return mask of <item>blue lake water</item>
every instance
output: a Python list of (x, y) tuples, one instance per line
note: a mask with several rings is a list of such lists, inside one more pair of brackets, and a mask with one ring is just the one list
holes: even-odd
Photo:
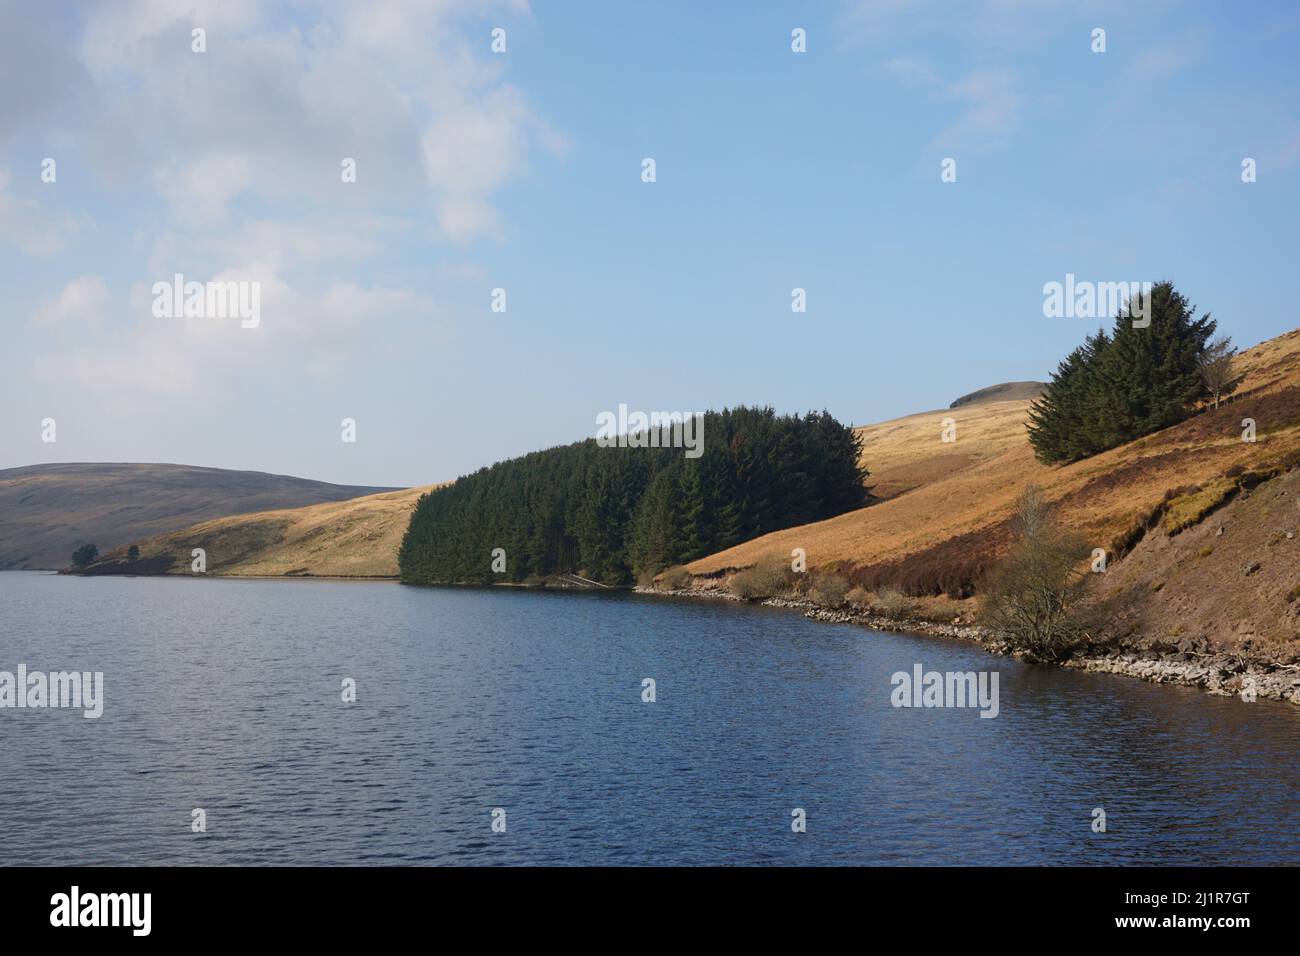
[[(78, 710), (0, 710), (0, 864), (1262, 864), (1300, 861), (1300, 801), (1296, 801), (1300, 710), (1285, 704), (1216, 698), (1194, 690), (1019, 664), (960, 643), (812, 622), (785, 610), (617, 594), (408, 588), (391, 583), (71, 577), (15, 572), (0, 574), (0, 669), (103, 671), (104, 716), (86, 720)], [(902, 709), (891, 706), (891, 675), (920, 663), (929, 671), (998, 671), (1000, 714), (983, 720), (974, 709)], [(207, 833), (191, 833), (192, 809), (206, 810)], [(342, 702), (342, 679), (356, 680), (357, 702)], [(1108, 833), (1091, 832), (1096, 807), (1105, 809)], [(807, 832), (791, 832), (794, 808), (806, 811)], [(642, 702), (642, 679), (655, 679), (657, 701)], [(506, 832), (491, 831), (493, 808), (505, 809)]]

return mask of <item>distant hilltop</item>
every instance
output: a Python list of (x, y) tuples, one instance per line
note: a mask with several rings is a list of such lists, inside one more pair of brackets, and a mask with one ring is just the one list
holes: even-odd
[(73, 550), (92, 542), (104, 553), (154, 535), (205, 520), (237, 514), (347, 500), (392, 489), (368, 486), (348, 486), (266, 473), (172, 464), (118, 463), (52, 463), (0, 470), (0, 569), (54, 570), (68, 567)]
[(962, 406), (987, 402), (1034, 399), (1041, 395), (1046, 387), (1046, 383), (1034, 381), (1021, 381), (992, 385), (962, 396), (953, 401), (948, 408), (957, 408)]

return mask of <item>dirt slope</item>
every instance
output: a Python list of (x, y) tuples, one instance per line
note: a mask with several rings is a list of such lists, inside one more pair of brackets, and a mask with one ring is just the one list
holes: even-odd
[(347, 486), (266, 473), (166, 464), (102, 463), (59, 463), (0, 470), (0, 569), (58, 569), (68, 566), (72, 552), (82, 544), (95, 543), (103, 553), (169, 530), (228, 515), (338, 501), (392, 489), (363, 486)]
[(1194, 526), (1170, 535), (1163, 520), (1135, 546), (1130, 554), (1094, 579), (1106, 634), (1152, 650), (1192, 653), (1213, 651), (1276, 660), (1294, 659), (1300, 655), (1300, 472), (1298, 468), (1236, 494)]

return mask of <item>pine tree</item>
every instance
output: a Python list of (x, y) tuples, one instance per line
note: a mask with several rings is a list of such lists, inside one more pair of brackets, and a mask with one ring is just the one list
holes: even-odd
[(648, 574), (653, 574), (677, 562), (684, 550), (684, 541), (676, 509), (678, 501), (678, 485), (675, 469), (669, 468), (660, 471), (650, 482), (636, 509), (631, 528), (628, 552), (634, 575), (639, 579)]
[[(524, 580), (577, 570), (605, 583), (623, 585), (644, 573), (696, 558), (768, 531), (833, 515), (863, 502), (863, 490), (857, 436), (826, 413), (778, 417), (771, 408), (740, 408), (705, 414), (703, 456), (687, 459), (681, 448), (602, 448), (590, 440), (531, 454), (483, 468), (419, 499), (398, 555), (402, 581), (417, 583), (483, 583)], [(491, 571), (491, 554), (496, 547), (507, 551), (505, 575)]]
[(1135, 304), (1134, 312), (1149, 314), (1149, 326), (1136, 326), (1126, 307), (1116, 318), (1112, 334), (1099, 333), (1089, 337), (1059, 365), (1044, 395), (1031, 406), (1028, 425), (1029, 439), (1040, 462), (1073, 461), (1119, 445), (1184, 420), (1207, 392), (1203, 371), (1209, 341), (1217, 326), (1208, 314), (1196, 319), (1196, 309), (1168, 282), (1160, 282)]
[(1195, 308), (1166, 281), (1154, 286), (1149, 295), (1150, 324), (1147, 328), (1135, 327), (1132, 319), (1123, 314), (1117, 317), (1112, 339), (1101, 360), (1101, 377), (1108, 388), (1106, 410), (1111, 426), (1109, 448), (1184, 420), (1191, 406), (1206, 394), (1201, 374), (1201, 360), (1217, 324), (1207, 315), (1195, 320)]
[(1028, 431), (1031, 444), (1041, 461), (1071, 461), (1091, 454), (1103, 446), (1090, 424), (1089, 411), (1099, 400), (1096, 394), (1098, 359), (1109, 345), (1109, 339), (1104, 331), (1089, 337), (1060, 363), (1043, 395), (1030, 406)]

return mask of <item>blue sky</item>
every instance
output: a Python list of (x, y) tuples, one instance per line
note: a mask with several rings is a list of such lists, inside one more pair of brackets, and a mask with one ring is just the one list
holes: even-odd
[[(1071, 273), (1097, 281), (1172, 279), (1243, 347), (1300, 325), (1291, 291), (1300, 178), (1300, 8), (1290, 4), (847, 1), (797, 4), (398, 1), (392, 4), (215, 2), (5, 3), (0, 12), (0, 282), (4, 286), (0, 468), (50, 461), (169, 461), (296, 474), (341, 482), (406, 485), (436, 482), (501, 458), (591, 435), (603, 409), (692, 410), (748, 403), (794, 412), (823, 407), (856, 424), (947, 405), (955, 396), (998, 381), (1043, 377), (1099, 321), (1044, 318), (1042, 285)], [(223, 318), (154, 318), (150, 287), (174, 275), (259, 281), (264, 304), (257, 330)], [(340, 182), (341, 158), (357, 159), (357, 182)], [(790, 312), (792, 288), (807, 289), (807, 313)], [(939, 181), (944, 157), (957, 160), (957, 183)], [(342, 418), (357, 420), (357, 442), (340, 442)], [(790, 51), (792, 28), (806, 29), (808, 52)], [(488, 309), (494, 287), (507, 290), (507, 312)], [(1242, 158), (1257, 160), (1258, 181), (1241, 182)], [(506, 53), (490, 51), (492, 28), (506, 29)], [(656, 159), (657, 182), (641, 182), (642, 158)], [(57, 182), (41, 182), (43, 158), (57, 160)], [(57, 442), (41, 442), (43, 418), (57, 421)], [(1091, 52), (1093, 28), (1106, 29), (1106, 53)], [(206, 30), (207, 52), (190, 49), (195, 26)]]

